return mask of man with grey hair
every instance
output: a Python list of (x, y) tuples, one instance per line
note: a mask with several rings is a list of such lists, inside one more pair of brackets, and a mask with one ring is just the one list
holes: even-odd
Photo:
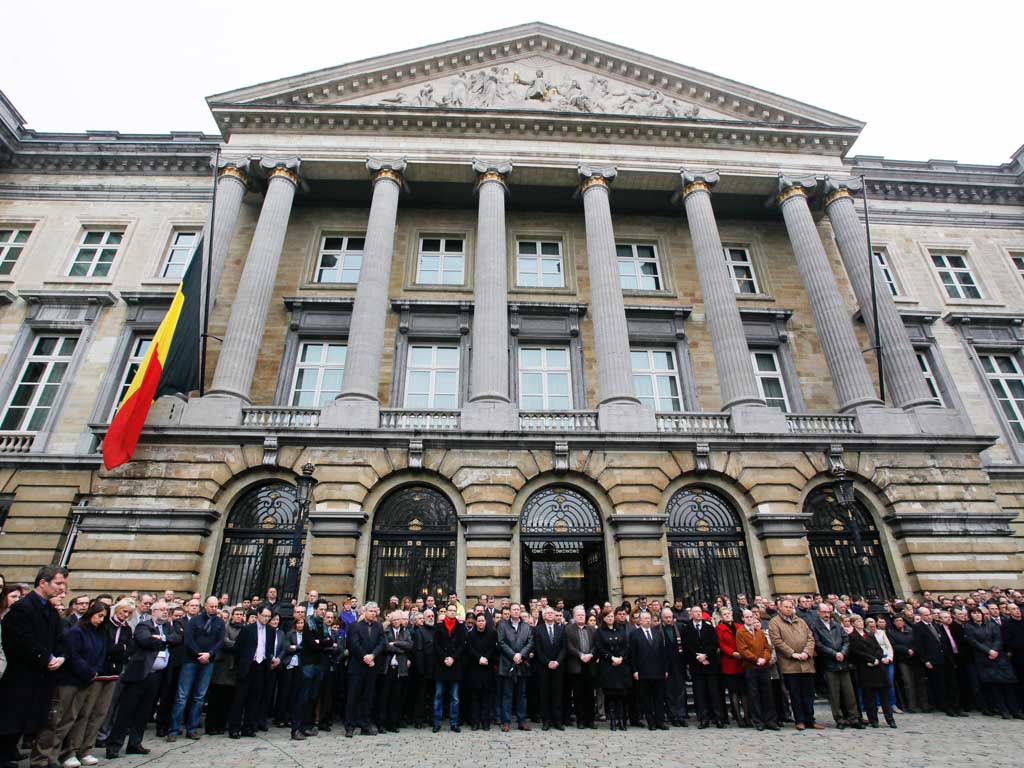
[(567, 652), (565, 628), (556, 622), (556, 609), (548, 605), (543, 612), (543, 622), (534, 629), (535, 636), (534, 645), (539, 686), (543, 725), (542, 730), (549, 730), (552, 726), (557, 730), (564, 730), (562, 704), (564, 678), (563, 669)]
[(649, 730), (661, 729), (668, 730), (668, 726), (664, 721), (664, 702), (665, 682), (668, 677), (667, 656), (663, 633), (651, 626), (651, 614), (644, 609), (640, 614), (640, 626), (638, 631), (633, 632), (629, 639), (630, 663), (633, 670), (633, 678), (638, 684), (638, 693)]
[(350, 655), (347, 671), (347, 691), (345, 717), (345, 736), (351, 738), (357, 726), (363, 735), (377, 735), (377, 729), (368, 718), (373, 709), (376, 683), (378, 671), (376, 667), (381, 660), (386, 644), (383, 630), (377, 621), (379, 609), (377, 604), (371, 601), (364, 604), (361, 618), (350, 627), (346, 636)]
[(578, 728), (597, 728), (594, 719), (594, 704), (597, 667), (597, 662), (595, 654), (596, 630), (587, 625), (586, 610), (581, 606), (576, 606), (572, 613), (572, 623), (565, 629), (566, 639), (566, 668)]

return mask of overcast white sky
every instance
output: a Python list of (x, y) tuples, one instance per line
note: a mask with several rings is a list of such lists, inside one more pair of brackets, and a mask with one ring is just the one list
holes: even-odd
[(1005, 162), (1024, 141), (1024, 100), (1021, 93), (1021, 36), (1024, 2), (928, 2), (857, 0), (827, 3), (726, 0), (710, 3), (589, 0), (530, 3), (456, 2), (256, 0), (242, 2), (179, 0), (168, 3), (51, 0), (45, 3), (5, 3), (0, 15), (5, 32), (0, 50), (0, 86), (33, 128), (44, 131), (116, 129), (126, 133), (216, 129), (204, 100), (208, 95), (281, 77), (521, 23), (539, 20), (656, 55), (862, 120), (868, 124), (852, 153), (920, 160), (934, 158), (993, 164)]

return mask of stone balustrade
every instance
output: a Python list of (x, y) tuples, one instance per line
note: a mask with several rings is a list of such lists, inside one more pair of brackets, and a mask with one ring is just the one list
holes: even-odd
[(730, 416), (726, 413), (690, 413), (675, 412), (656, 414), (657, 431), (667, 433), (728, 433), (732, 431)]
[(380, 416), (380, 429), (406, 430), (455, 431), (460, 428), (460, 412), (453, 410), (440, 411), (436, 410), (396, 409), (381, 409)]
[(786, 414), (786, 421), (790, 433), (797, 434), (856, 434), (861, 431), (856, 417), (838, 414)]
[(520, 411), (519, 416), (519, 430), (526, 432), (548, 431), (553, 432), (569, 432), (596, 431), (598, 427), (598, 411), (582, 411)]
[(264, 406), (255, 406), (242, 409), (243, 426), (250, 427), (284, 428), (315, 428), (319, 426), (320, 420), (320, 408)]
[(0, 432), (0, 454), (21, 454), (31, 452), (35, 439), (35, 434), (30, 433), (6, 432)]

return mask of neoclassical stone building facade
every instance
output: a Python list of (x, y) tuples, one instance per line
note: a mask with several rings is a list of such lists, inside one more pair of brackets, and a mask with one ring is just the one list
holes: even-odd
[[(1024, 476), (1024, 165), (1020, 151), (1002, 167), (849, 156), (862, 122), (566, 30), (533, 23), (220, 94), (208, 100), (221, 135), (38, 134), (0, 97), (0, 569), (9, 580), (27, 579), (39, 563), (61, 560), (73, 568), (75, 590), (173, 589), (249, 593), (270, 585), (371, 598), (417, 591), (565, 596), (566, 600), (812, 591), (905, 593), (1021, 584)], [(210, 335), (203, 392), (156, 403), (133, 462), (108, 473), (98, 451), (113, 409), (166, 308), (199, 235), (210, 234)], [(867, 189), (873, 238), (868, 252), (861, 195)], [(885, 386), (880, 394), (874, 353), (877, 324)], [(317, 482), (303, 504), (304, 467)]]

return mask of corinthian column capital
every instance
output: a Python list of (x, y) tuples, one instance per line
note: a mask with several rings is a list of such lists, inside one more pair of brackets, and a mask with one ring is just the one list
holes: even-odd
[(780, 205), (788, 199), (799, 196), (806, 198), (809, 192), (813, 191), (817, 185), (817, 180), (814, 176), (810, 176), (802, 178), (793, 178), (788, 176), (782, 172), (778, 173), (778, 191), (774, 199), (775, 204)]
[(858, 177), (840, 178), (836, 178), (826, 175), (824, 178), (824, 187), (825, 195), (824, 204), (826, 208), (834, 202), (846, 198), (850, 198), (859, 193), (863, 190), (863, 181)]

